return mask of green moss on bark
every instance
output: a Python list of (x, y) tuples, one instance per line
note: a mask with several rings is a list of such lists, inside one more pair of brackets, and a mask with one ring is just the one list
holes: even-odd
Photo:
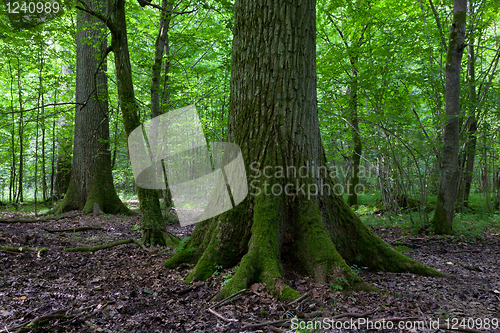
[(153, 244), (165, 246), (175, 245), (179, 242), (178, 238), (171, 235), (166, 231), (165, 222), (162, 215), (159, 202), (158, 191), (145, 189), (138, 187), (138, 193), (140, 204), (140, 209), (142, 214), (141, 229), (141, 241), (145, 244)]
[(395, 250), (367, 227), (344, 201), (343, 199), (337, 196), (325, 196), (321, 198), (322, 204), (320, 208), (322, 211), (323, 222), (335, 247), (344, 260), (350, 264), (355, 264), (361, 267), (368, 267), (373, 270), (383, 270), (393, 272), (409, 272), (417, 274), (432, 276), (444, 276), (444, 274), (405, 256)]
[(299, 297), (301, 295), (285, 284), (283, 280), (283, 268), (281, 264), (279, 237), (281, 223), (284, 219), (283, 212), (284, 212), (283, 201), (282, 197), (260, 195), (255, 200), (253, 223), (251, 230), (252, 235), (249, 244), (248, 253), (243, 256), (239, 267), (233, 278), (222, 289), (217, 296), (216, 300), (221, 299), (249, 286), (252, 283), (259, 281), (265, 282), (270, 292), (279, 298), (291, 300)]
[(294, 247), (292, 254), (296, 262), (300, 264), (306, 272), (312, 276), (317, 283), (325, 283), (329, 277), (334, 278), (343, 277), (350, 281), (360, 282), (361, 281), (338, 253), (327, 232), (322, 222), (321, 213), (316, 201), (308, 200), (302, 200), (298, 208), (298, 215), (294, 225)]

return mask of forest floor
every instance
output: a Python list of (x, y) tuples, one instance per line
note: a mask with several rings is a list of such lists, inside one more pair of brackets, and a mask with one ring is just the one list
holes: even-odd
[[(368, 271), (360, 267), (354, 267), (365, 280), (380, 290), (375, 292), (344, 291), (341, 283), (327, 285), (317, 284), (292, 272), (287, 273), (288, 284), (308, 297), (292, 305), (277, 300), (268, 293), (265, 285), (255, 284), (245, 293), (225, 304), (214, 306), (209, 301), (234, 271), (220, 269), (209, 279), (201, 283), (187, 285), (182, 281), (192, 267), (185, 265), (173, 270), (166, 269), (162, 263), (172, 255), (172, 249), (159, 247), (145, 248), (132, 243), (92, 252), (60, 252), (67, 247), (91, 246), (140, 237), (138, 216), (79, 215), (74, 211), (70, 217), (48, 222), (24, 223), (0, 223), (0, 245), (35, 249), (35, 251), (0, 251), (0, 332), (255, 332), (287, 332), (286, 328), (247, 325), (287, 319), (299, 314), (304, 318), (322, 317), (323, 329), (327, 324), (344, 325), (342, 329), (325, 329), (319, 332), (444, 332), (445, 325), (464, 331), (472, 329), (500, 333), (495, 324), (500, 316), (500, 240), (498, 235), (492, 235), (479, 242), (467, 243), (448, 237), (407, 235), (394, 228), (378, 228), (373, 230), (400, 251), (412, 258), (448, 274), (446, 278)], [(181, 238), (188, 236), (194, 228), (169, 225), (169, 231)], [(53, 230), (88, 226), (104, 228), (99, 230), (52, 232)], [(313, 324), (304, 320), (294, 324), (306, 327)], [(12, 217), (13, 213), (1, 213), (1, 219)], [(49, 248), (47, 252), (36, 252), (41, 247)], [(432, 320), (434, 329), (428, 328)], [(303, 333), (314, 330), (298, 330)], [(438, 318), (441, 329), (436, 326)], [(395, 321), (382, 321), (391, 318)]]

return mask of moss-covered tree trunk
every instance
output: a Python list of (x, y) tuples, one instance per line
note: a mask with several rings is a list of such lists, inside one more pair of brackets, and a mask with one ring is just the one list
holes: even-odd
[[(77, 59), (76, 100), (79, 104), (76, 109), (75, 118), (73, 161), (70, 181), (64, 199), (55, 210), (60, 212), (76, 209), (82, 209), (85, 214), (94, 211), (94, 205), (98, 204), (102, 212), (114, 214), (131, 212), (122, 202), (116, 194), (112, 178), (109, 139), (108, 98), (108, 92), (106, 70), (106, 62), (100, 63), (107, 47), (104, 24), (90, 14), (79, 11), (77, 21)], [(88, 1), (88, 6), (97, 12), (104, 13), (106, 4), (102, 1)]]
[(183, 261), (196, 263), (187, 281), (209, 278), (218, 264), (228, 268), (239, 264), (239, 268), (229, 283), (222, 289), (217, 298), (229, 295), (257, 281), (263, 281), (274, 294), (284, 299), (296, 298), (299, 294), (286, 285), (283, 272), (283, 262), (288, 262), (300, 272), (312, 276), (318, 283), (341, 277), (352, 283), (360, 282), (347, 263), (399, 272), (405, 271), (435, 275), (440, 273), (401, 255), (368, 229), (359, 219), (341, 197), (336, 196), (327, 167), (319, 129), (316, 88), (316, 25), (314, 0), (236, 0), (235, 5), (235, 17), (232, 60), (231, 92), (228, 139), (240, 146), (246, 164), (250, 193), (242, 203), (224, 214), (198, 224), (185, 248), (165, 263), (167, 267), (174, 267)]
[(445, 115), (443, 135), (444, 147), (442, 158), (440, 187), (438, 193), (435, 212), (432, 222), (435, 231), (440, 234), (451, 234), (457, 196), (457, 186), (459, 178), (458, 167), (458, 156), (460, 129), (459, 117), (460, 115), (460, 80), (461, 64), (464, 47), (466, 20), (467, 0), (454, 0), (454, 12), (451, 26), (446, 63), (446, 72)]
[[(116, 73), (118, 94), (120, 106), (122, 112), (125, 131), (127, 136), (136, 128), (141, 125), (138, 112), (138, 107), (135, 98), (132, 77), (127, 35), (125, 13), (125, 0), (120, 0), (112, 1), (108, 0), (110, 11), (110, 19), (107, 24), (111, 32), (112, 39), (112, 43), (111, 47), (114, 54)], [(176, 241), (176, 237), (171, 237), (166, 230), (159, 203), (158, 191), (145, 189), (138, 187), (138, 195), (142, 217), (141, 229), (143, 242), (153, 244), (167, 245)]]
[[(169, 31), (170, 27), (172, 6), (168, 0), (162, 0), (162, 7), (168, 10), (160, 13), (160, 21), (158, 33), (155, 45), (155, 54), (152, 69), (151, 92), (151, 118), (159, 116), (165, 112), (165, 107), (170, 105), (167, 80), (165, 80), (163, 90), (164, 98), (160, 98), (162, 93), (161, 86), (161, 71), (164, 60), (164, 56), (166, 56), (164, 69), (164, 73), (168, 78), (169, 60)], [(173, 205), (172, 196), (166, 179), (165, 178), (166, 186), (164, 200), (166, 210), (172, 209)], [(162, 105), (160, 105), (160, 99), (162, 100)], [(166, 216), (170, 219), (170, 214)]]

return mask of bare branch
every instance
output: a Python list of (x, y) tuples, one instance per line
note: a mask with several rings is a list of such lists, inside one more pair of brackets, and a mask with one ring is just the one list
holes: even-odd
[(157, 5), (145, 0), (140, 0), (138, 1), (142, 8), (143, 7), (147, 5), (148, 5), (154, 8), (161, 10), (165, 12), (174, 14), (179, 15), (192, 13), (197, 11), (197, 9), (194, 9), (190, 11), (184, 11), (180, 12), (167, 9), (158, 5)]

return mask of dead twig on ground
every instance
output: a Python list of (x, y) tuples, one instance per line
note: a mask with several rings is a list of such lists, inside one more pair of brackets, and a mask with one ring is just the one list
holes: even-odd
[(107, 244), (90, 247), (86, 247), (84, 246), (80, 247), (70, 248), (62, 250), (62, 252), (94, 252), (100, 250), (109, 248), (120, 245), (126, 244), (135, 243), (133, 239), (125, 239), (127, 240), (122, 240)]
[(288, 303), (287, 306), (290, 306), (301, 301), (306, 298), (310, 295), (310, 292), (306, 292), (305, 294), (298, 298)]
[(269, 326), (268, 324), (267, 328), (272, 331), (274, 332), (281, 333), (285, 333), (286, 331), (282, 329), (278, 328), (274, 326)]
[(178, 295), (182, 295), (194, 290), (206, 284), (204, 282), (200, 282), (195, 285), (189, 287), (181, 290), (177, 292)]
[(215, 304), (209, 307), (210, 309), (214, 309), (236, 299), (242, 296), (239, 296), (247, 290), (248, 289), (243, 289), (229, 296)]
[(223, 316), (212, 309), (210, 308), (208, 308), (207, 311), (211, 313), (217, 317), (218, 318), (226, 322), (236, 322), (239, 320), (235, 319), (231, 319), (223, 317)]
[(100, 227), (74, 227), (76, 228), (59, 229), (53, 230), (44, 228), (42, 229), (50, 233), (65, 232), (78, 232), (90, 230), (101, 230), (104, 228)]

